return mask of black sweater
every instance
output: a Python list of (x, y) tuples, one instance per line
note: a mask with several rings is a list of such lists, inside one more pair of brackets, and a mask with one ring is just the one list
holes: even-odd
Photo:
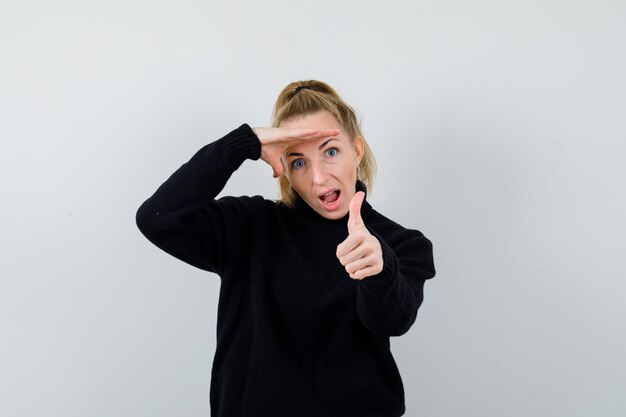
[[(339, 220), (329, 220), (319, 215), (300, 198), (293, 209), (260, 196), (226, 197), (215, 199), (233, 173), (246, 159), (259, 160), (261, 147), (258, 138), (246, 123), (219, 140), (205, 146), (170, 176), (138, 209), (136, 219), (139, 229), (156, 246), (191, 265), (218, 274), (221, 279), (217, 323), (217, 345), (213, 363), (210, 394), (212, 417), (351, 417), (392, 417), (405, 412), (403, 383), (390, 350), (389, 337), (403, 335), (414, 322), (423, 297), (424, 282), (435, 275), (430, 241), (419, 231), (406, 229), (376, 212), (366, 200), (360, 212), (367, 228), (380, 241), (385, 266), (380, 274), (360, 280), (351, 279), (335, 255), (337, 245), (348, 237), (347, 222), (349, 215)], [(356, 187), (365, 190), (360, 181)]]

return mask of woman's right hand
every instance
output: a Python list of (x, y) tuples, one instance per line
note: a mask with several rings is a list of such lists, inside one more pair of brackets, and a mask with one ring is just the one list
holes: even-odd
[(271, 166), (273, 171), (273, 177), (276, 178), (283, 174), (282, 155), (287, 147), (302, 142), (328, 138), (339, 135), (341, 129), (309, 129), (280, 127), (276, 128), (256, 127), (252, 129), (259, 139), (261, 143), (261, 159)]

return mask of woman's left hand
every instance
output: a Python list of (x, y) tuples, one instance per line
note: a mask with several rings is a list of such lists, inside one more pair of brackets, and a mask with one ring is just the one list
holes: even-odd
[(367, 277), (379, 274), (383, 268), (382, 249), (379, 240), (369, 232), (364, 223), (360, 213), (361, 206), (365, 196), (364, 192), (360, 191), (355, 194), (350, 203), (349, 210), (348, 231), (349, 235), (342, 243), (338, 245), (336, 255), (340, 262), (345, 268), (351, 278), (361, 280)]

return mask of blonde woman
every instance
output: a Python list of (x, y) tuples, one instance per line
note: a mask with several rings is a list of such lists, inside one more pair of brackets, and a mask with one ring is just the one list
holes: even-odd
[[(291, 83), (280, 93), (273, 111), (272, 127), (251, 127), (245, 124), (202, 148), (166, 180), (138, 209), (136, 218), (139, 229), (156, 246), (187, 263), (221, 276), (217, 324), (217, 342), (210, 389), (211, 415), (215, 417), (289, 416), (294, 417), (395, 417), (405, 414), (403, 381), (390, 351), (389, 337), (405, 334), (414, 322), (423, 297), (424, 281), (435, 276), (431, 243), (420, 231), (407, 229), (378, 213), (368, 202), (365, 195), (371, 187), (376, 162), (362, 134), (354, 112), (327, 83), (311, 80)], [(216, 198), (230, 177), (246, 160), (260, 160), (270, 165), (280, 185), (281, 198), (277, 202), (258, 196)]]

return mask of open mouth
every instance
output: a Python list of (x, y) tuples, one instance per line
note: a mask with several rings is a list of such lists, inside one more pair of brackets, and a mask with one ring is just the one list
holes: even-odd
[(339, 202), (340, 190), (334, 189), (320, 195), (319, 197), (322, 202), (326, 208), (330, 210), (334, 209), (338, 206)]

